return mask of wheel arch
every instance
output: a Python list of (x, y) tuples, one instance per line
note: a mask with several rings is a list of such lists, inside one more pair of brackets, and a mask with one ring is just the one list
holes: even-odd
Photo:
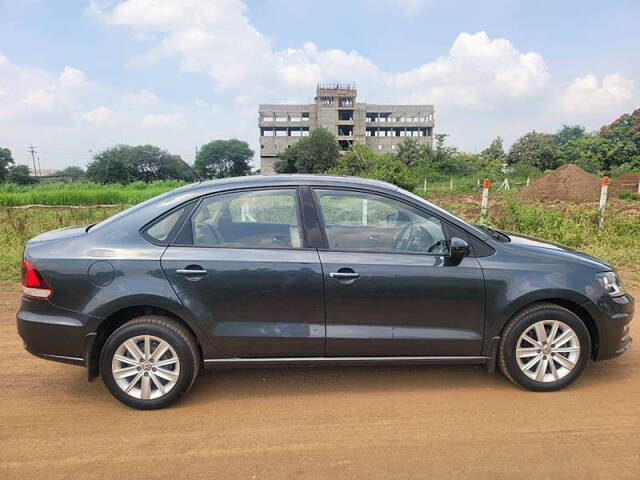
[(597, 358), (599, 347), (599, 333), (597, 325), (594, 319), (588, 311), (579, 303), (570, 299), (559, 297), (551, 297), (534, 300), (526, 304), (511, 314), (503, 326), (500, 333), (502, 333), (508, 324), (508, 320), (514, 317), (524, 310), (536, 304), (545, 303), (555, 304), (568, 310), (577, 316), (585, 325), (589, 333), (591, 341), (591, 350), (590, 355), (592, 359)]
[(166, 308), (151, 304), (141, 304), (124, 307), (110, 314), (102, 320), (87, 346), (86, 359), (87, 376), (89, 381), (94, 380), (99, 374), (99, 359), (101, 351), (109, 335), (122, 325), (131, 320), (146, 315), (157, 315), (169, 318), (184, 326), (192, 335), (197, 346), (201, 362), (204, 357), (203, 347), (202, 342), (205, 340), (198, 333), (194, 327), (179, 314)]

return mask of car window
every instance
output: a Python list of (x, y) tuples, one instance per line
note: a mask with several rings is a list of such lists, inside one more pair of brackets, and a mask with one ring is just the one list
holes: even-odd
[(223, 246), (232, 247), (279, 248), (301, 248), (302, 246), (298, 214), (297, 195), (294, 189), (279, 189), (277, 190), (258, 190), (216, 195), (204, 199), (179, 236), (177, 243), (208, 247)]
[(382, 196), (360, 192), (318, 189), (316, 193), (320, 207), (330, 248), (340, 250), (379, 251), (403, 253), (404, 252), (438, 254), (448, 254), (448, 246), (442, 225), (439, 219), (400, 202)]
[(145, 230), (145, 235), (156, 241), (161, 243), (167, 241), (170, 234), (183, 214), (186, 207), (182, 207), (157, 221)]

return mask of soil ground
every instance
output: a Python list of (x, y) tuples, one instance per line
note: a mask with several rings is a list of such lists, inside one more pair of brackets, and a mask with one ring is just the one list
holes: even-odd
[[(88, 384), (83, 369), (38, 359), (25, 352), (16, 333), (14, 316), (20, 299), (16, 287), (5, 288), (0, 297), (0, 479), (124, 478), (293, 479), (530, 478), (574, 479), (640, 478), (640, 349), (637, 345), (618, 359), (590, 364), (579, 382), (564, 390), (549, 394), (533, 393), (518, 389), (499, 374), (490, 376), (482, 366), (367, 367), (204, 371), (187, 397), (173, 408), (148, 413), (123, 407), (110, 396), (100, 380)], [(632, 336), (640, 340), (640, 321), (632, 323)], [(631, 292), (640, 299), (640, 289)]]

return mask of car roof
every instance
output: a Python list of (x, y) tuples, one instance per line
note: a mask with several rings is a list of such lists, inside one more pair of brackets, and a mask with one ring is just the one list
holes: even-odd
[(240, 177), (235, 177), (204, 181), (184, 186), (175, 190), (176, 193), (182, 193), (200, 191), (218, 191), (216, 190), (238, 187), (252, 187), (285, 185), (317, 185), (340, 186), (366, 187), (395, 192), (399, 191), (399, 188), (389, 183), (377, 180), (358, 177), (323, 175), (297, 174), (281, 174), (277, 175), (255, 175)]

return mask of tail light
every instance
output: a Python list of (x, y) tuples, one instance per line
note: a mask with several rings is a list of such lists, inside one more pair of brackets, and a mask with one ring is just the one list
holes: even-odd
[(52, 297), (53, 291), (49, 284), (42, 274), (38, 271), (32, 263), (25, 259), (22, 259), (22, 286), (23, 294), (28, 297), (40, 299), (48, 299)]

